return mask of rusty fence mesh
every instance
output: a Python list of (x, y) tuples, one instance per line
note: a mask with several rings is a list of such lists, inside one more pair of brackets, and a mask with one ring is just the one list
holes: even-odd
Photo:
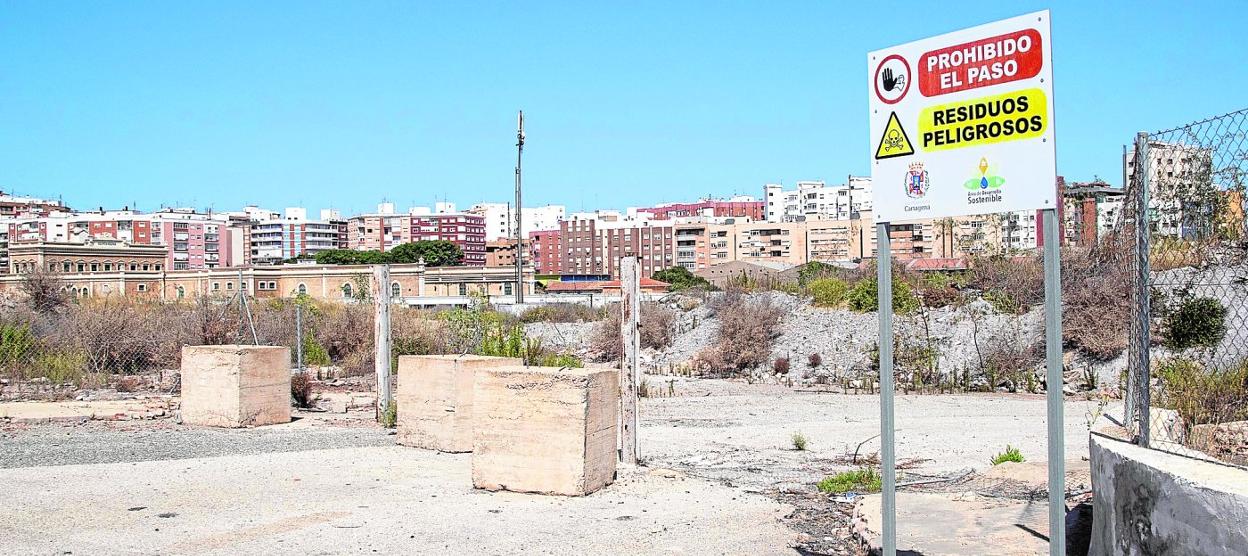
[(1156, 449), (1248, 466), (1248, 230), (1245, 219), (1245, 189), (1248, 184), (1248, 109), (1164, 131), (1139, 134), (1132, 148), (1123, 155), (1127, 190), (1123, 210), (1124, 231), (1133, 241), (1131, 268), (1131, 311), (1125, 423), (1139, 444)]

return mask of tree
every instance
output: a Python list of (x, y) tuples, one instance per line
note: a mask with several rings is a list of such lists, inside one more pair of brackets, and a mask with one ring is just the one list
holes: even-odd
[(388, 253), (392, 263), (415, 263), (423, 258), (427, 266), (459, 266), (463, 264), (464, 255), (460, 247), (452, 242), (444, 240), (436, 240), (434, 241), (421, 241), (406, 243), (395, 247)]
[(704, 278), (693, 274), (686, 268), (682, 266), (675, 266), (653, 273), (652, 278), (656, 280), (668, 283), (672, 291), (676, 291), (696, 287), (711, 289), (711, 284)]
[(318, 264), (337, 265), (409, 264), (417, 263), (423, 258), (427, 266), (462, 266), (464, 256), (462, 250), (452, 242), (444, 240), (410, 242), (399, 245), (386, 252), (343, 249), (335, 249), (318, 252), (315, 258)]

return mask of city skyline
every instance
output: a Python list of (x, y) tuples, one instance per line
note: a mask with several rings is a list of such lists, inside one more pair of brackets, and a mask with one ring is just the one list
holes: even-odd
[[(291, 4), (248, 6), (245, 18), (223, 5), (46, 5), (8, 2), (0, 11), (12, 27), (0, 39), (5, 53), (0, 123), (21, 133), (0, 134), (0, 190), (63, 200), (74, 208), (187, 206), (227, 211), (244, 205), (325, 207), (358, 214), (385, 200), (406, 204), (507, 202), (513, 176), (515, 111), (526, 110), (525, 196), (533, 205), (562, 204), (572, 211), (652, 205), (704, 197), (757, 196), (765, 183), (817, 180), (840, 184), (848, 175), (869, 175), (863, 57), (873, 48), (1041, 7), (1030, 1), (1016, 6), (977, 3), (958, 11), (920, 4), (896, 11), (924, 24), (872, 24), (880, 18), (865, 7), (791, 3), (771, 7), (723, 6), (711, 13), (691, 6), (638, 5), (625, 10), (597, 5), (570, 12), (550, 3), (469, 11), (446, 6)], [(1224, 90), (1241, 90), (1248, 79), (1235, 71), (1234, 49), (1214, 48), (1219, 36), (1234, 36), (1237, 17), (1197, 18), (1197, 11), (1053, 4), (1059, 173), (1078, 181), (1121, 182), (1121, 148), (1139, 129), (1161, 129), (1237, 108), (1223, 105)], [(1135, 41), (1139, 29), (1155, 29), (1183, 41)], [(1225, 3), (1226, 11), (1244, 11), (1243, 4)], [(1217, 75), (1219, 87), (1207, 87), (1209, 75)]]

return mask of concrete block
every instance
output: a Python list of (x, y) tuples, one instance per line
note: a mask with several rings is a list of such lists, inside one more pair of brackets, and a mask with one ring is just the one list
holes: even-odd
[(450, 452), (472, 452), (473, 378), (475, 373), (482, 369), (521, 365), (521, 359), (470, 355), (430, 355), (426, 356), (400, 356), (398, 360), (398, 380), (395, 397), (398, 410), (397, 441), (400, 445)]
[(181, 404), (182, 419), (185, 424), (233, 428), (290, 422), (291, 400), (290, 350), (285, 347), (238, 345), (213, 345), (209, 346), (184, 346), (182, 353), (181, 380), (182, 397)]
[(567, 495), (586, 495), (613, 482), (616, 469), (616, 432), (619, 397), (618, 370), (609, 368), (566, 369), (516, 366), (482, 370), (476, 374), (474, 384), (474, 420), (472, 472), (474, 486), (480, 489)]

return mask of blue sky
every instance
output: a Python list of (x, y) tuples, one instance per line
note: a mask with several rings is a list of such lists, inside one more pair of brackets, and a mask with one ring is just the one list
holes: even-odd
[(866, 51), (1048, 7), (1052, 10), (1058, 172), (1077, 181), (1099, 176), (1119, 184), (1121, 146), (1138, 131), (1166, 128), (1248, 106), (1243, 56), (1248, 47), (1248, 3), (1007, 2), (935, 3), (741, 2), (546, 3), (542, 2), (53, 2), (0, 1), (0, 189), (48, 197), (61, 196), (74, 207), (135, 205), (147, 211), (165, 204), (227, 210), (250, 204), (366, 211), (385, 198), (399, 205), (510, 200), (512, 194), (515, 110), (525, 109), (528, 138), (525, 154), (526, 204), (565, 203), (571, 210), (619, 207), (736, 194), (760, 195), (762, 184), (869, 174), (864, 60)]

